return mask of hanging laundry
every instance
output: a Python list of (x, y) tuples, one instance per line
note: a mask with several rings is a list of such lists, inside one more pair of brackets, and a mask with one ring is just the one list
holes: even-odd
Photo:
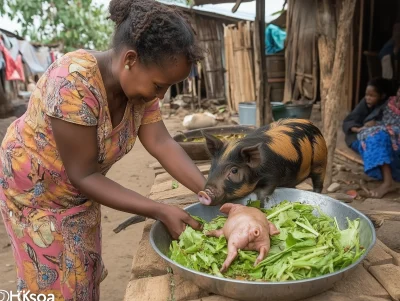
[(33, 46), (27, 41), (23, 40), (18, 40), (20, 51), (23, 57), (23, 60), (27, 65), (30, 69), (33, 75), (40, 73), (43, 73), (47, 70), (41, 64), (39, 60), (36, 52)]
[(284, 49), (284, 45), (286, 38), (287, 35), (285, 31), (279, 27), (273, 24), (271, 24), (266, 27), (265, 34), (265, 53), (268, 54), (272, 54), (277, 53), (283, 50)]
[(11, 48), (8, 49), (10, 54), (13, 59), (13, 60), (17, 60), (17, 58), (20, 53), (19, 43), (17, 38), (13, 37), (8, 37), (8, 39), (11, 44)]
[(0, 72), (3, 68), (4, 70), (6, 65), (5, 62), (4, 57), (1, 51), (0, 52)]
[(10, 53), (6, 47), (5, 47), (3, 42), (0, 38), (0, 50), (3, 54), (6, 65), (6, 80), (9, 81), (14, 80), (18, 80), (25, 81), (25, 77), (23, 68), (22, 57), (20, 54), (18, 54), (16, 60), (13, 59)]
[(36, 53), (39, 61), (42, 66), (45, 70), (50, 66), (52, 62), (51, 59), (50, 52), (48, 47), (40, 47), (36, 49)]

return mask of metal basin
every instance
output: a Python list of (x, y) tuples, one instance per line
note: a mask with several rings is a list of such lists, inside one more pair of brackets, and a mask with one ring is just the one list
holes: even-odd
[[(374, 245), (376, 240), (375, 230), (370, 220), (363, 214), (351, 207), (345, 204), (326, 196), (310, 192), (293, 189), (282, 188), (275, 191), (265, 206), (267, 208), (271, 207), (285, 200), (292, 202), (300, 202), (319, 206), (324, 213), (330, 216), (336, 216), (339, 225), (342, 229), (347, 227), (346, 217), (353, 219), (360, 218), (360, 240), (361, 244), (366, 250), (363, 256), (355, 263), (340, 271), (320, 277), (297, 281), (275, 282), (261, 282), (243, 281), (221, 278), (189, 269), (170, 260), (167, 255), (171, 241), (171, 237), (163, 224), (157, 221), (153, 226), (150, 233), (150, 241), (153, 248), (163, 259), (167, 261), (174, 271), (174, 273), (180, 274), (184, 279), (190, 280), (200, 287), (207, 291), (238, 300), (249, 301), (290, 301), (301, 300), (321, 293), (331, 288), (335, 282), (343, 279), (356, 268), (357, 265), (363, 261), (365, 257)], [(197, 203), (184, 209), (192, 215), (199, 216), (207, 221), (209, 221), (221, 214), (219, 211), (220, 206), (207, 207)], [(244, 199), (236, 201), (236, 203), (246, 204), (248, 199), (256, 200), (256, 195), (251, 195)]]
[(219, 135), (242, 134), (247, 134), (256, 128), (253, 126), (223, 126), (219, 127), (215, 127), (205, 128), (195, 130), (191, 130), (186, 132), (175, 135), (173, 138), (176, 142), (178, 142), (192, 160), (209, 160), (210, 157), (207, 151), (206, 146), (204, 142), (196, 142), (190, 141), (184, 142), (185, 138), (189, 139), (198, 138), (202, 138), (203, 136), (201, 132), (202, 131), (212, 135)]

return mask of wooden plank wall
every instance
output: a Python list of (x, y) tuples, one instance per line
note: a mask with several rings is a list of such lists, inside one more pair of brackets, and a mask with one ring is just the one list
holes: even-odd
[(207, 99), (221, 99), (225, 98), (224, 61), (224, 45), (223, 20), (199, 15), (194, 15), (195, 25), (200, 44), (203, 49), (207, 51), (205, 59), (202, 62), (202, 68), (205, 76), (205, 80), (207, 95)]
[(286, 76), (285, 85), (284, 102), (303, 99), (314, 100), (316, 97), (318, 81), (318, 69), (316, 64), (318, 63), (318, 53), (316, 49), (316, 18), (317, 8), (315, 0), (308, 0), (298, 1), (290, 0), (288, 3), (288, 19), (286, 50), (285, 56), (286, 62)]
[[(317, 37), (316, 15), (317, 13), (317, 0), (308, 0), (300, 1), (288, 0), (287, 25), (288, 31), (286, 51), (285, 53), (286, 67), (284, 102), (305, 99), (318, 101), (320, 97), (319, 89), (320, 85), (320, 75), (318, 49), (316, 41)], [(352, 32), (348, 41), (346, 70), (341, 99), (341, 119), (352, 109), (356, 92), (358, 74), (362, 60), (360, 49), (362, 42), (362, 37), (360, 37), (360, 23), (364, 17), (360, 14), (364, 0), (359, 0), (357, 4), (353, 25)], [(337, 20), (339, 16), (342, 0), (336, 0), (337, 16)]]

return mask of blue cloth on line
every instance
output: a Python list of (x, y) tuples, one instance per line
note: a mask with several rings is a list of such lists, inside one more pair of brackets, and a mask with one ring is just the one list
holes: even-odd
[(284, 30), (277, 26), (273, 24), (271, 24), (266, 27), (265, 34), (265, 54), (272, 54), (277, 53), (283, 50), (284, 49), (284, 45), (287, 35), (287, 34)]

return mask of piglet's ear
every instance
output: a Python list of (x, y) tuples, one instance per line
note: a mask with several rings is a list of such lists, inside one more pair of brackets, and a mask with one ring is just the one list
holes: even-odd
[(246, 147), (241, 150), (241, 154), (245, 161), (251, 168), (255, 168), (259, 167), (262, 162), (261, 153), (261, 143), (255, 145), (250, 147)]
[(224, 145), (222, 141), (212, 135), (205, 133), (207, 132), (202, 131), (202, 135), (205, 137), (206, 141), (206, 145), (209, 152), (212, 157), (214, 157), (216, 153), (222, 149)]

